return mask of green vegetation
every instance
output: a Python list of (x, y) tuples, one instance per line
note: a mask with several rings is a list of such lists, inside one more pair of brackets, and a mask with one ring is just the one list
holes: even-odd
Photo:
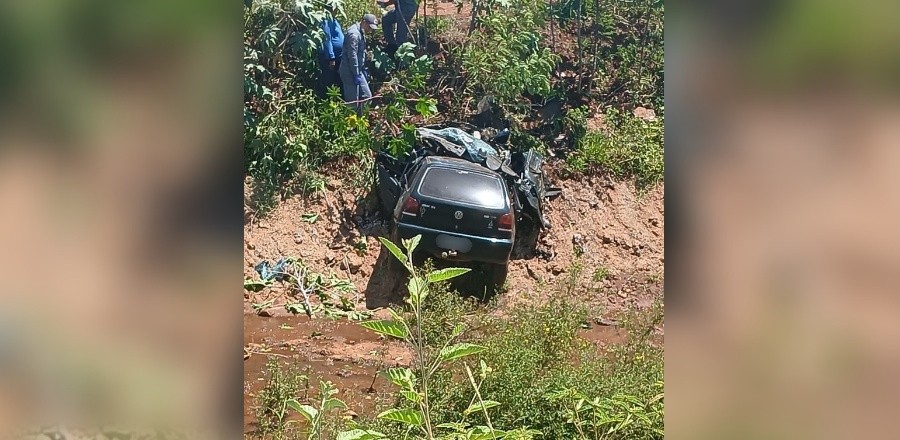
[[(595, 428), (600, 432), (617, 431), (602, 438), (662, 438), (663, 420), (663, 350), (648, 343), (649, 334), (644, 326), (652, 320), (637, 312), (630, 316), (629, 341), (614, 347), (607, 353), (598, 353), (596, 347), (575, 335), (586, 319), (586, 310), (563, 299), (540, 305), (527, 305), (516, 308), (501, 320), (486, 320), (490, 326), (481, 329), (469, 342), (486, 346), (475, 360), (489, 365), (491, 372), (479, 386), (483, 398), (503, 403), (490, 418), (497, 429), (509, 429), (524, 425), (541, 432), (548, 439), (571, 439), (600, 438), (581, 425), (585, 423), (602, 425)], [(469, 403), (468, 389), (454, 377), (454, 371), (446, 371), (434, 384), (435, 395), (444, 396), (437, 404), (439, 417), (452, 417), (465, 409)], [(621, 399), (629, 403), (628, 409), (621, 407), (599, 410), (590, 417), (605, 416), (618, 422), (591, 419), (587, 422), (573, 418), (572, 410), (591, 402), (601, 408), (611, 405), (620, 405)]]
[(517, 113), (525, 114), (529, 101), (523, 95), (546, 97), (551, 95), (551, 75), (561, 58), (543, 44), (540, 30), (545, 26), (546, 12), (543, 3), (533, 0), (510, 0), (512, 1), (479, 2), (477, 23), (469, 37), (458, 49), (455, 55), (462, 60), (461, 66), (466, 75), (464, 96), (493, 95), (500, 105)]
[[(335, 410), (346, 409), (346, 404), (335, 396), (338, 392), (331, 382), (323, 381), (319, 383), (319, 389), (315, 397), (311, 396), (308, 377), (294, 368), (285, 370), (273, 359), (267, 363), (268, 378), (265, 386), (256, 397), (256, 410), (258, 425), (257, 434), (261, 437), (270, 437), (274, 439), (294, 439), (317, 440), (321, 439), (326, 425), (334, 425)], [(301, 415), (302, 421), (288, 418), (292, 414)], [(310, 401), (314, 406), (302, 402)]]
[(604, 120), (608, 127), (604, 130), (588, 132), (578, 140), (575, 152), (566, 159), (570, 168), (578, 172), (605, 171), (620, 178), (633, 177), (638, 187), (645, 187), (662, 181), (664, 173), (664, 153), (663, 142), (664, 132), (663, 121), (659, 118), (648, 121), (610, 108), (606, 113)]
[(256, 417), (258, 425), (258, 430), (261, 435), (272, 435), (276, 438), (283, 438), (289, 426), (288, 419), (289, 402), (308, 398), (306, 391), (308, 384), (307, 376), (301, 373), (295, 368), (290, 368), (286, 371), (274, 360), (270, 359), (267, 365), (267, 381), (265, 386), (256, 397)]
[[(427, 57), (414, 57), (408, 47), (398, 55), (398, 62), (406, 67), (403, 73), (382, 86), (384, 104), (384, 118), (377, 127), (371, 127), (366, 113), (358, 117), (354, 109), (342, 103), (339, 90), (331, 89), (325, 99), (315, 96), (316, 83), (319, 73), (315, 54), (323, 36), (318, 24), (326, 15), (324, 4), (296, 1), (255, 1), (245, 12), (244, 47), (244, 143), (246, 172), (252, 179), (254, 208), (258, 214), (265, 214), (275, 205), (280, 197), (293, 192), (314, 193), (324, 191), (324, 179), (320, 172), (324, 165), (347, 159), (358, 162), (370, 159), (372, 150), (397, 132), (397, 124), (415, 109), (417, 115), (429, 115), (435, 111), (433, 100), (420, 98), (430, 63)], [(338, 8), (357, 18), (367, 10), (361, 1), (351, 2), (335, 2)], [(382, 54), (381, 60), (376, 59), (376, 70), (395, 69), (395, 65)], [(405, 94), (416, 96), (410, 104)]]
[[(428, 3), (429, 17), (420, 17), (417, 44), (405, 44), (393, 58), (382, 51), (381, 35), (373, 34), (369, 41), (374, 99), (361, 116), (341, 101), (339, 90), (333, 88), (328, 96), (316, 95), (318, 68), (315, 54), (323, 36), (317, 24), (327, 14), (324, 1), (257, 0), (245, 7), (244, 46), (244, 134), (245, 166), (254, 193), (249, 208), (263, 216), (284, 196), (299, 192), (311, 195), (325, 190), (323, 174), (330, 168), (351, 170), (340, 175), (354, 186), (366, 186), (373, 150), (386, 149), (396, 154), (410, 148), (414, 124), (468, 118), (484, 96), (491, 95), (495, 106), (511, 125), (513, 147), (537, 146), (543, 151), (564, 130), (570, 133), (560, 155), (567, 158), (570, 171), (577, 173), (607, 172), (619, 178), (634, 178), (639, 186), (651, 185), (663, 179), (663, 1), (620, 2), (611, 0), (565, 0), (549, 4), (539, 0), (483, 0), (457, 3), (467, 12), (454, 16), (435, 16), (435, 2)], [(366, 12), (378, 13), (374, 3), (361, 0), (329, 0), (345, 27)], [(631, 117), (631, 110), (640, 106), (654, 110), (658, 119), (649, 122)], [(600, 131), (589, 130), (586, 122), (599, 107), (607, 125)], [(547, 115), (538, 110), (548, 102), (562, 102), (562, 112)]]
[[(279, 272), (275, 273), (273, 278), (266, 280), (245, 277), (244, 288), (251, 291), (259, 291), (278, 283), (289, 291), (296, 300), (283, 305), (287, 311), (294, 314), (304, 313), (310, 317), (317, 316), (323, 316), (331, 318), (339, 318), (343, 317), (353, 320), (362, 320), (369, 316), (370, 312), (356, 310), (354, 296), (358, 295), (358, 291), (355, 285), (348, 279), (342, 278), (330, 270), (326, 273), (315, 272), (297, 258), (291, 257), (286, 260), (285, 267)], [(265, 311), (273, 306), (274, 301), (270, 300), (265, 302), (252, 305), (257, 314)], [(309, 300), (316, 297), (315, 303)]]
[[(373, 414), (349, 423), (332, 416), (326, 424), (323, 414), (345, 407), (327, 383), (318, 393), (309, 393), (298, 381), (308, 382), (304, 375), (282, 373), (275, 363), (270, 363), (269, 383), (259, 396), (260, 433), (279, 438), (381, 439), (386, 438), (427, 439), (496, 438), (501, 439), (660, 439), (664, 437), (663, 349), (653, 343), (653, 330), (664, 320), (661, 300), (644, 310), (631, 310), (620, 317), (625, 334), (624, 341), (601, 350), (577, 334), (588, 323), (588, 309), (573, 302), (570, 287), (563, 281), (559, 295), (548, 303), (519, 305), (500, 318), (488, 314), (488, 308), (451, 290), (445, 280), (468, 273), (468, 269), (415, 268), (411, 255), (419, 237), (404, 241), (405, 252), (385, 238), (380, 241), (410, 274), (405, 307), (391, 311), (392, 319), (361, 323), (365, 328), (408, 344), (415, 356), (411, 366), (385, 369), (382, 373), (396, 388), (396, 395)], [(288, 411), (300, 414), (307, 422), (292, 427), (285, 421)], [(605, 277), (606, 271), (600, 267), (593, 271), (595, 277)]]

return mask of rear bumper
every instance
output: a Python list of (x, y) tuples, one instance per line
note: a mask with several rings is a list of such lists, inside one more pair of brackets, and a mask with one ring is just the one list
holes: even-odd
[[(398, 223), (397, 228), (398, 235), (402, 238), (407, 239), (417, 235), (423, 236), (416, 251), (424, 251), (435, 257), (451, 261), (468, 261), (504, 264), (508, 263), (513, 246), (513, 240), (481, 237), (432, 229), (414, 225)], [(447, 241), (461, 241), (472, 244), (469, 246), (448, 246)], [(457, 250), (457, 256), (447, 256), (441, 255), (450, 250)]]

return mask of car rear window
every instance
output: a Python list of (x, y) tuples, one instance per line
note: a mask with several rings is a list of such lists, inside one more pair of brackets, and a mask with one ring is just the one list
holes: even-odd
[(480, 173), (463, 170), (439, 167), (434, 167), (426, 170), (418, 190), (420, 194), (431, 197), (489, 208), (505, 208), (505, 195), (499, 178)]

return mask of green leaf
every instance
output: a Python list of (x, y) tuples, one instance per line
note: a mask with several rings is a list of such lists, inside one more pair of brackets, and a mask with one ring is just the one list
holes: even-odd
[(403, 390), (399, 392), (403, 397), (410, 401), (414, 403), (419, 403), (422, 399), (422, 395), (414, 391), (407, 390)]
[(429, 283), (433, 283), (448, 280), (472, 271), (468, 268), (446, 268), (444, 269), (436, 270), (431, 272), (427, 275), (427, 279)]
[(310, 405), (301, 405), (296, 399), (292, 399), (286, 402), (286, 406), (298, 412), (309, 421), (311, 422), (315, 419), (318, 414), (318, 410)]
[(487, 365), (483, 359), (481, 360), (480, 361), (480, 376), (482, 379), (486, 378), (488, 374), (490, 374), (493, 370)]
[(336, 440), (373, 440), (382, 439), (386, 437), (384, 434), (376, 431), (372, 431), (360, 429), (353, 429), (353, 430), (342, 432), (337, 435)]
[(407, 288), (410, 294), (408, 301), (414, 306), (421, 304), (421, 303), (427, 295), (426, 284), (425, 280), (419, 277), (411, 277), (408, 282)]
[(379, 241), (390, 251), (393, 256), (405, 265), (407, 260), (407, 259), (401, 250), (392, 242), (388, 239), (383, 237), (378, 237)]
[(408, 335), (406, 329), (402, 323), (395, 321), (382, 320), (378, 321), (369, 321), (361, 323), (363, 327), (384, 335), (390, 336), (401, 339), (406, 339)]
[(468, 415), (474, 412), (479, 412), (491, 408), (496, 407), (500, 405), (500, 403), (492, 400), (483, 400), (485, 401), (475, 403), (468, 407), (464, 412), (465, 415)]
[(501, 439), (506, 436), (507, 432), (497, 429), (492, 429), (486, 426), (477, 426), (471, 429), (470, 429), (466, 438), (472, 440), (492, 440)]
[(404, 247), (406, 248), (408, 253), (412, 254), (419, 244), (421, 239), (421, 235), (417, 235), (407, 240), (403, 240)]
[(341, 399), (330, 398), (325, 401), (323, 405), (323, 411), (326, 411), (338, 408), (342, 408), (343, 409), (348, 407)]
[(419, 115), (427, 118), (437, 113), (437, 103), (436, 99), (430, 98), (420, 98), (416, 104), (416, 110)]
[(445, 347), (439, 352), (439, 357), (442, 361), (446, 362), (463, 357), (479, 353), (485, 350), (485, 347), (468, 343), (461, 343), (446, 347)]
[(318, 218), (319, 218), (319, 214), (317, 213), (306, 213), (301, 215), (301, 219), (303, 222), (310, 223), (315, 223)]
[(385, 371), (385, 374), (392, 383), (406, 390), (412, 390), (417, 379), (411, 369), (407, 368), (391, 368)]
[(257, 292), (270, 285), (272, 283), (260, 280), (245, 279), (243, 284), (245, 289), (252, 292)]
[(376, 418), (399, 422), (413, 426), (421, 426), (424, 422), (424, 415), (419, 411), (408, 409), (398, 409), (390, 409), (379, 414)]

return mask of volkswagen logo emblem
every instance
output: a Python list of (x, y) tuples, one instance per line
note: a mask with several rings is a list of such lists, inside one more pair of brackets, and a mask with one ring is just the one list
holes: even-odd
[(462, 211), (456, 211), (454, 215), (455, 219), (459, 220), (460, 219), (464, 216), (463, 215)]

